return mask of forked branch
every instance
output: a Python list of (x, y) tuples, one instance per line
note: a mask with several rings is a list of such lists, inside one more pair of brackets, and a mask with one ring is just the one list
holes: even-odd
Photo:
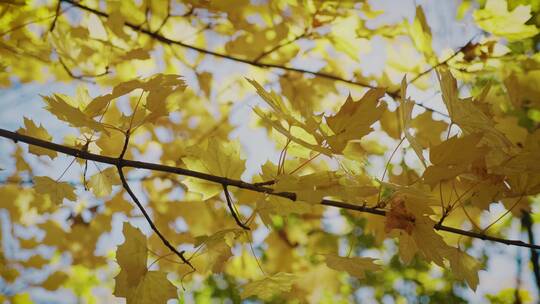
[(125, 136), (124, 144), (120, 155), (117, 159), (116, 167), (122, 183), (123, 187), (139, 209), (152, 229), (158, 236), (161, 240), (163, 244), (182, 260), (186, 264), (190, 266), (194, 271), (195, 269), (188, 259), (186, 259), (184, 255), (185, 251), (178, 251), (167, 239), (160, 231), (157, 227), (152, 220), (144, 207), (140, 202), (130, 187), (127, 181), (123, 172), (123, 158), (127, 149), (129, 141), (130, 135), (129, 130)]

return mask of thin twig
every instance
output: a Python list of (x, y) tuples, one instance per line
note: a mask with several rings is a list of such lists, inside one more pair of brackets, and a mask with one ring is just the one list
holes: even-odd
[(239, 218), (239, 216), (236, 212), (234, 208), (230, 194), (227, 188), (227, 185), (223, 184), (222, 184), (226, 199), (227, 203), (227, 205), (230, 211), (238, 226), (239, 226), (245, 230), (251, 230), (250, 227), (246, 226)]
[(90, 83), (94, 83), (94, 82), (86, 78), (95, 78), (103, 76), (109, 74), (109, 66), (105, 67), (105, 71), (101, 73), (97, 74), (84, 74), (78, 75), (74, 74), (61, 57), (58, 57), (59, 62), (62, 66), (65, 71), (71, 78), (79, 80)]
[(524, 196), (523, 192), (520, 196), (512, 206), (504, 213), (500, 216), (494, 221), (482, 230), (482, 231), (484, 234), (487, 230), (498, 222), (513, 210), (518, 204)]
[(472, 45), (472, 41), (479, 35), (475, 35), (464, 45), (461, 47), (456, 51), (451, 56), (426, 70), (420, 73), (413, 78), (408, 82), (408, 84), (412, 84), (413, 83), (423, 76), (431, 72), (437, 68), (447, 64), (447, 63)]
[(406, 137), (404, 136), (403, 136), (396, 147), (391, 154), (386, 164), (380, 181), (381, 181), (379, 188), (379, 190), (377, 202), (378, 206), (380, 203), (381, 195), (383, 183), (386, 173), (390, 164), (390, 162), (401, 144), (402, 144)]
[(305, 30), (302, 34), (298, 35), (292, 39), (284, 42), (280, 44), (276, 45), (267, 51), (263, 52), (252, 61), (256, 63), (258, 62), (267, 56), (278, 50), (283, 47), (295, 42), (300, 39), (306, 36), (307, 32), (307, 30)]
[(61, 6), (62, 1), (58, 0), (57, 7), (56, 5), (56, 10), (53, 21), (51, 24), (49, 31), (52, 32), (53, 32), (56, 25), (57, 20), (60, 14)]

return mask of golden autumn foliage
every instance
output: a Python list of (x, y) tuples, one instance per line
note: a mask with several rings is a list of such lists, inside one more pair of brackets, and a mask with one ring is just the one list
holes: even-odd
[[(109, 303), (124, 300), (128, 303), (208, 302), (341, 303), (365, 300), (397, 302), (464, 303), (473, 299), (497, 303), (534, 301), (530, 293), (519, 285), (487, 294), (481, 274), (494, 256), (487, 249), (511, 245), (531, 255), (530, 265), (518, 260), (521, 273), (538, 266), (533, 230), (540, 194), (540, 56), (539, 49), (540, 1), (507, 0), (459, 1), (412, 6), (403, 2), (384, 5), (384, 1), (202, 0), (156, 1), (62, 0), (56, 1), (0, 0), (0, 85), (6, 93), (40, 85), (40, 92), (18, 96), (16, 102), (25, 105), (22, 114), (2, 99), (0, 171), (0, 303)], [(528, 237), (515, 230), (520, 221)], [(456, 39), (455, 28), (466, 28)], [(441, 12), (452, 18), (437, 19)]]

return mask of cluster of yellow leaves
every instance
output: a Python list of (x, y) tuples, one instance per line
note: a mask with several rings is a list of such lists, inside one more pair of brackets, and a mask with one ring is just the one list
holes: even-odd
[(295, 143), (305, 148), (328, 155), (335, 154), (342, 154), (348, 142), (352, 140), (360, 140), (372, 130), (370, 126), (380, 118), (385, 108), (380, 104), (379, 100), (386, 92), (382, 89), (375, 89), (368, 91), (360, 100), (354, 101), (350, 95), (336, 114), (325, 118), (324, 123), (321, 115), (303, 116), (291, 109), (281, 97), (274, 92), (267, 92), (257, 81), (249, 80), (252, 85), (256, 88), (257, 92), (270, 107), (272, 112), (267, 112), (259, 107), (254, 108), (255, 113), (266, 123)]
[[(262, 224), (273, 230), (264, 240), (261, 264), (275, 274), (257, 280), (258, 264), (246, 248), (237, 249), (246, 244), (243, 231), (235, 227), (218, 196), (223, 186), (192, 177), (180, 181), (165, 175), (151, 175), (141, 184), (156, 223), (172, 243), (204, 247), (202, 258), (194, 259), (198, 277), (223, 272), (243, 282), (241, 298), (256, 296), (268, 302), (279, 293), (321, 303), (323, 289), (335, 293), (345, 290), (331, 269), (362, 279), (367, 271), (385, 271), (370, 258), (325, 255), (325, 263), (310, 257), (325, 252), (335, 253), (345, 237), (321, 229), (326, 209), (318, 204), (325, 197), (363, 206), (386, 208), (387, 217), (367, 221), (366, 231), (374, 232), (378, 243), (387, 237), (398, 237), (400, 258), (408, 264), (415, 256), (449, 269), (473, 289), (478, 285), (479, 262), (463, 251), (459, 241), (442, 236), (433, 229), (438, 219), (448, 211), (447, 221), (456, 227), (475, 223), (492, 202), (500, 201), (515, 214), (530, 207), (527, 196), (540, 193), (540, 143), (537, 80), (538, 55), (513, 54), (503, 45), (535, 37), (539, 32), (531, 15), (539, 10), (533, 5), (514, 5), (503, 0), (489, 0), (472, 14), (479, 28), (501, 38), (472, 43), (446, 65), (463, 80), (493, 78), (502, 82), (466, 98), (460, 98), (456, 80), (448, 70), (439, 70), (439, 82), (450, 120), (436, 120), (430, 111), (413, 117), (414, 101), (406, 96), (407, 80), (403, 78), (397, 111), (389, 112), (384, 93), (400, 90), (395, 80), (407, 73), (416, 75), (449, 57), (438, 58), (431, 42), (435, 40), (422, 6), (417, 7), (413, 22), (376, 25), (366, 23), (382, 13), (371, 10), (369, 3), (335, 3), (331, 1), (273, 2), (244, 1), (189, 1), (167, 6), (151, 1), (103, 2), (96, 9), (107, 13), (108, 18), (73, 6), (80, 18), (75, 20), (65, 13), (54, 19), (55, 29), (49, 26), (56, 6), (43, 2), (1, 1), (0, 36), (0, 85), (8, 85), (15, 79), (22, 82), (45, 79), (51, 75), (57, 80), (88, 79), (112, 88), (110, 93), (92, 98), (82, 85), (74, 98), (60, 93), (43, 97), (48, 111), (77, 130), (82, 137), (67, 137), (65, 144), (114, 157), (119, 155), (126, 131), (135, 132), (125, 158), (156, 150), (162, 152), (160, 161), (217, 176), (240, 179), (246, 169), (239, 145), (226, 139), (232, 128), (228, 121), (229, 99), (240, 100), (249, 90), (216, 74), (216, 60), (186, 50), (179, 46), (193, 44), (197, 50), (224, 51), (238, 59), (264, 64), (296, 67), (296, 60), (314, 60), (322, 62), (320, 72), (381, 87), (366, 91), (361, 98), (340, 97), (343, 87), (330, 79), (308, 77), (290, 70), (278, 75), (281, 95), (264, 89), (256, 80), (248, 80), (266, 104), (253, 109), (283, 150), (279, 165), (268, 164), (252, 180), (265, 183), (275, 191), (295, 192), (297, 201), (234, 189), (230, 189), (240, 207), (241, 217), (251, 208), (250, 227)], [(109, 199), (114, 186), (120, 184), (114, 168), (107, 168), (83, 179), (101, 203), (91, 206), (77, 197), (74, 184), (44, 176), (33, 176), (33, 190), (12, 186), (0, 187), (1, 208), (7, 210), (12, 222), (26, 226), (35, 224), (46, 233), (42, 243), (72, 255), (75, 272), (56, 271), (41, 285), (50, 291), (65, 283), (66, 273), (82, 273), (82, 279), (72, 286), (78, 295), (89, 294), (95, 278), (88, 272), (105, 264), (106, 258), (94, 254), (101, 234), (110, 230), (114, 212), (132, 216), (132, 208), (120, 193)], [(165, 271), (177, 271), (161, 259), (156, 263), (161, 271), (147, 270), (147, 240), (140, 231), (126, 224), (124, 228), (125, 243), (116, 252), (121, 271), (116, 278), (115, 295), (127, 298), (129, 303), (164, 302), (177, 297), (176, 288), (166, 279)], [(386, 157), (387, 147), (369, 138), (373, 130), (386, 132), (390, 138), (406, 141), (424, 168), (412, 168), (406, 159), (397, 164), (388, 159), (388, 184), (367, 174), (367, 157)], [(361, 66), (376, 43), (367, 39), (375, 36), (386, 43), (387, 60), (379, 75), (366, 77)], [(48, 262), (38, 254), (14, 267), (0, 253), (2, 277), (14, 282), (20, 275), (17, 266), (42, 267)], [(52, 135), (40, 124), (26, 117), (19, 133), (51, 142)], [(178, 71), (195, 76), (201, 93), (184, 92), (185, 84)], [(15, 152), (16, 170), (32, 173), (19, 148)], [(57, 152), (31, 146), (29, 153), (56, 158)], [(59, 206), (70, 214), (62, 225), (53, 219)], [(39, 241), (19, 238), (22, 248), (35, 248)], [(427, 88), (427, 76), (414, 79), (416, 88)], [(237, 69), (249, 77), (263, 79), (268, 75)], [(157, 68), (163, 72), (148, 78), (135, 78)], [(208, 37), (225, 38), (223, 43), (206, 44)], [(177, 201), (178, 189), (190, 191), (182, 201)], [(187, 224), (187, 231), (177, 232), (179, 218)], [(154, 234), (148, 241), (155, 248), (160, 241)], [(401, 35), (410, 37), (410, 44), (403, 43)], [(75, 208), (61, 202), (77, 201)], [(180, 45), (168, 42), (178, 37)], [(490, 57), (503, 52), (500, 59)]]
[(504, 37), (512, 41), (516, 41), (535, 36), (539, 31), (535, 25), (527, 25), (526, 23), (531, 17), (531, 6), (519, 5), (512, 12), (508, 11), (508, 3), (504, 0), (487, 0), (484, 8), (474, 12), (473, 16), (479, 27), (498, 36)]
[(452, 271), (457, 279), (466, 281), (470, 288), (475, 290), (479, 282), (478, 273), (481, 267), (480, 263), (466, 253), (454, 247), (449, 246), (440, 235), (434, 231), (435, 222), (434, 222), (426, 216), (415, 216), (406, 209), (404, 199), (397, 197), (392, 202), (392, 206), (386, 217), (385, 225), (385, 229), (387, 233), (395, 229), (398, 231), (399, 241), (399, 253), (402, 260), (408, 264), (417, 253), (420, 253), (425, 260), (432, 261), (441, 267), (445, 267), (444, 261), (447, 260)]
[(94, 131), (106, 133), (104, 135), (111, 136), (106, 128), (111, 128), (108, 124), (108, 120), (102, 121), (93, 119), (96, 117), (105, 115), (111, 101), (130, 93), (135, 90), (141, 90), (137, 105), (145, 92), (145, 101), (140, 108), (135, 108), (133, 114), (128, 117), (115, 117), (117, 121), (111, 121), (112, 126), (122, 130), (126, 130), (130, 127), (137, 126), (147, 122), (154, 122), (158, 119), (168, 114), (170, 109), (176, 107), (167, 102), (167, 98), (174, 93), (180, 92), (185, 89), (184, 81), (177, 75), (157, 74), (150, 78), (141, 80), (137, 79), (121, 83), (115, 86), (111, 93), (99, 96), (95, 98), (91, 99), (86, 90), (80, 91), (76, 99), (62, 94), (55, 94), (51, 96), (43, 96), (48, 111), (53, 114), (59, 119), (66, 122), (74, 127), (81, 128), (87, 128)]

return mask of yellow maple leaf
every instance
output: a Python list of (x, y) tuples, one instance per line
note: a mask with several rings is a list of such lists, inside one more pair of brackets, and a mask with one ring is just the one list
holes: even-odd
[(73, 186), (66, 182), (58, 182), (46, 176), (37, 176), (33, 178), (35, 184), (34, 188), (36, 192), (41, 194), (48, 195), (53, 203), (58, 205), (62, 203), (64, 199), (67, 199), (73, 201), (77, 200), (77, 197), (74, 191), (75, 189)]
[(444, 267), (444, 259), (450, 246), (445, 243), (443, 239), (434, 229), (435, 223), (425, 215), (424, 217), (418, 217), (415, 219), (414, 228), (411, 235), (414, 239), (415, 243), (423, 257), (428, 261), (432, 261), (439, 266)]
[(365, 271), (377, 271), (381, 269), (381, 266), (374, 263), (376, 259), (365, 257), (342, 257), (335, 255), (325, 255), (326, 265), (331, 268), (338, 271), (344, 271), (357, 278), (361, 279), (365, 277)]
[[(225, 143), (220, 141), (215, 138), (211, 138), (200, 146), (189, 148), (189, 156), (182, 158), (188, 169), (233, 179), (239, 179), (245, 169), (245, 160), (240, 158), (240, 152), (238, 144), (234, 142)], [(208, 199), (218, 194), (223, 190), (222, 185), (195, 178), (188, 178), (182, 182), (187, 186), (190, 191), (199, 193), (203, 195), (203, 200)]]
[(441, 181), (450, 179), (455, 177), (462, 173), (466, 172), (470, 164), (482, 157), (487, 153), (489, 149), (477, 146), (483, 136), (481, 133), (475, 133), (458, 138), (457, 136), (451, 138), (435, 146), (430, 149), (430, 160), (433, 164), (424, 171), (423, 178), (425, 183), (433, 187)]
[(177, 288), (169, 282), (166, 272), (158, 271), (148, 271), (147, 266), (147, 259), (148, 251), (146, 238), (139, 229), (133, 227), (128, 223), (124, 222), (123, 233), (126, 241), (117, 249), (117, 263), (119, 264), (121, 271), (115, 278), (115, 289), (113, 294), (119, 297), (123, 297), (127, 299), (127, 303), (145, 304), (160, 303), (165, 303), (172, 298), (177, 298)]
[(420, 145), (424, 147), (432, 146), (441, 143), (441, 135), (448, 127), (447, 122), (434, 120), (430, 111), (427, 111), (415, 117), (411, 122), (411, 127), (416, 128), (415, 137)]
[(298, 201), (293, 202), (288, 199), (280, 197), (274, 196), (268, 196), (267, 198), (261, 199), (257, 201), (257, 206), (256, 210), (261, 217), (262, 221), (266, 226), (271, 227), (272, 224), (271, 215), (277, 215), (286, 216), (292, 214), (302, 214), (309, 213), (313, 212), (314, 206), (306, 202)]
[[(18, 133), (29, 136), (38, 138), (47, 141), (51, 141), (52, 137), (42, 125), (38, 127), (32, 120), (25, 117), (24, 120), (25, 128), (21, 128), (17, 130)], [(29, 148), (29, 152), (39, 156), (44, 155), (49, 156), (52, 160), (57, 156), (57, 152), (52, 150), (39, 147), (30, 144)]]
[(91, 176), (89, 181), (89, 185), (93, 192), (97, 197), (102, 197), (107, 196), (111, 194), (113, 185), (118, 185), (121, 183), (115, 167), (110, 167), (106, 169)]
[(497, 36), (500, 36), (506, 38), (510, 41), (516, 41), (535, 36), (539, 32), (537, 28), (534, 24), (525, 24), (531, 17), (531, 6), (519, 5), (512, 11), (508, 11), (508, 4), (506, 0), (488, 0), (483, 9), (477, 10), (473, 13), (474, 20), (480, 28)]
[(410, 133), (409, 128), (411, 127), (412, 113), (415, 104), (414, 101), (406, 97), (406, 93), (407, 85), (406, 77), (403, 77), (401, 84), (401, 104), (399, 108), (399, 114), (400, 120), (404, 135), (407, 140), (411, 146), (424, 167), (425, 168), (427, 167), (425, 159), (422, 152), (424, 148), (417, 142), (415, 137)]
[[(101, 150), (101, 155), (112, 156), (118, 156), (122, 150), (125, 136), (123, 133), (117, 130), (111, 130), (110, 134), (102, 134), (95, 143)], [(130, 154), (129, 149), (126, 152), (126, 156)]]
[(222, 272), (226, 263), (232, 255), (231, 248), (234, 247), (235, 241), (243, 234), (244, 230), (237, 228), (230, 229), (221, 230), (209, 236), (199, 236), (195, 238), (195, 247), (204, 246), (205, 248), (204, 252), (205, 256), (204, 264), (200, 266), (195, 266), (198, 272), (205, 273), (209, 271), (216, 273)]
[(141, 233), (139, 229), (133, 227), (126, 222), (124, 222), (123, 229), (123, 233), (126, 241), (117, 249), (116, 258), (117, 262), (122, 270), (128, 275), (128, 282), (138, 281), (147, 271), (146, 262), (147, 264), (147, 241), (145, 236)]
[(478, 272), (481, 268), (481, 264), (467, 253), (463, 252), (457, 248), (452, 248), (447, 251), (446, 257), (449, 261), (452, 272), (457, 279), (466, 281), (471, 289), (475, 290), (479, 282)]
[(433, 164), (440, 165), (457, 165), (467, 163), (471, 163), (478, 158), (482, 156), (487, 152), (485, 148), (478, 147), (478, 145), (483, 136), (481, 133), (477, 133), (459, 137), (455, 136), (430, 149), (430, 160)]
[(334, 152), (339, 153), (343, 150), (349, 141), (355, 139), (360, 139), (366, 135), (372, 130), (371, 126), (381, 117), (386, 107), (379, 104), (379, 100), (385, 93), (385, 89), (370, 89), (359, 101), (354, 101), (350, 95), (340, 109), (335, 115), (326, 118), (326, 122), (334, 134), (328, 137), (327, 140)]
[(49, 112), (57, 117), (57, 118), (70, 124), (71, 126), (79, 128), (86, 127), (96, 131), (108, 133), (102, 124), (94, 120), (89, 116), (86, 115), (77, 107), (70, 105), (61, 94), (55, 94), (51, 96), (41, 96), (46, 104), (46, 108)]
[(263, 300), (267, 301), (271, 299), (275, 294), (290, 291), (291, 287), (297, 277), (293, 274), (280, 272), (279, 273), (266, 277), (266, 278), (248, 283), (243, 286), (243, 290), (241, 293), (242, 300), (251, 296), (255, 296)]
[(308, 117), (304, 117), (296, 111), (279, 95), (272, 91), (266, 91), (260, 84), (253, 80), (247, 79), (256, 89), (259, 96), (272, 108), (270, 113), (264, 111), (259, 107), (255, 107), (253, 110), (260, 118), (270, 126), (293, 142), (301, 146), (327, 155), (331, 155), (331, 151), (321, 146), (325, 137), (320, 133), (320, 120), (315, 119), (313, 115)]
[(407, 233), (403, 232), (400, 232), (399, 237), (399, 253), (400, 257), (405, 264), (409, 264), (418, 251), (418, 248), (412, 236)]
[(150, 112), (144, 118), (144, 122), (153, 122), (160, 117), (168, 114), (169, 110), (172, 106), (168, 104), (166, 100), (171, 94), (182, 91), (187, 87), (181, 76), (170, 74), (157, 74), (153, 76), (145, 79), (136, 79), (120, 83), (114, 87), (112, 93), (99, 96), (93, 99), (85, 108), (84, 113), (89, 117), (94, 117), (102, 112), (112, 100), (129, 93), (137, 89), (141, 89), (148, 93), (144, 107)]
[[(458, 95), (457, 81), (453, 76), (448, 69), (439, 69), (438, 74), (443, 100), (447, 109), (452, 122), (458, 125), (466, 134), (481, 133), (484, 135), (484, 139), (489, 146), (494, 147), (499, 150), (506, 149), (512, 145), (503, 133), (496, 129), (494, 120), (482, 110), (479, 104), (482, 100), (474, 100), (471, 98), (461, 99)], [(480, 97), (487, 95), (483, 94)]]
[(409, 34), (413, 41), (416, 48), (427, 56), (432, 56), (434, 53), (432, 46), (432, 35), (430, 27), (427, 23), (425, 15), (422, 8), (419, 4), (416, 8), (416, 15), (413, 23), (408, 26)]

